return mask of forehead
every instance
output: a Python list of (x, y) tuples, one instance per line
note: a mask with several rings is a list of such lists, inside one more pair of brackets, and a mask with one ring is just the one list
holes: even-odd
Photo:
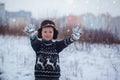
[(52, 30), (53, 32), (53, 28), (51, 27), (44, 27), (46, 28), (42, 28), (42, 30), (50, 30), (51, 31)]

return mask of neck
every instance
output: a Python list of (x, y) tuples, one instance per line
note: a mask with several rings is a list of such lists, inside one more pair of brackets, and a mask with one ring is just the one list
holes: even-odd
[(52, 39), (50, 40), (42, 39), (42, 41), (52, 41)]

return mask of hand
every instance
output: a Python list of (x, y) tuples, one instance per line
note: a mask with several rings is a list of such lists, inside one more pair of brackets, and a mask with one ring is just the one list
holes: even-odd
[(36, 27), (34, 24), (30, 24), (28, 25), (24, 28), (24, 32), (27, 34), (30, 34), (34, 32)]
[(75, 25), (77, 26), (73, 29), (72, 37), (71, 37), (73, 41), (77, 41), (80, 37), (82, 33), (82, 30), (79, 25)]
[(35, 31), (36, 26), (34, 24), (30, 24), (28, 25), (24, 28), (24, 32), (28, 35), (29, 35), (30, 39), (34, 40), (36, 37), (38, 33), (39, 32)]

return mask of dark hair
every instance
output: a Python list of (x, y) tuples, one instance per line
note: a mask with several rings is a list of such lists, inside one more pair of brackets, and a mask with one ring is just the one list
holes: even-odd
[(46, 27), (52, 27), (54, 32), (53, 37), (53, 39), (57, 39), (58, 34), (58, 30), (56, 30), (55, 26), (56, 28), (56, 26), (54, 22), (50, 20), (44, 20), (41, 24), (40, 28), (38, 30), (38, 38), (42, 38), (42, 29)]

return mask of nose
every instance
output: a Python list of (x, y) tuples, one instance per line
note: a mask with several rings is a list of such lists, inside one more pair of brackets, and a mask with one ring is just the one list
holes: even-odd
[(48, 31), (46, 34), (47, 35), (49, 35)]

